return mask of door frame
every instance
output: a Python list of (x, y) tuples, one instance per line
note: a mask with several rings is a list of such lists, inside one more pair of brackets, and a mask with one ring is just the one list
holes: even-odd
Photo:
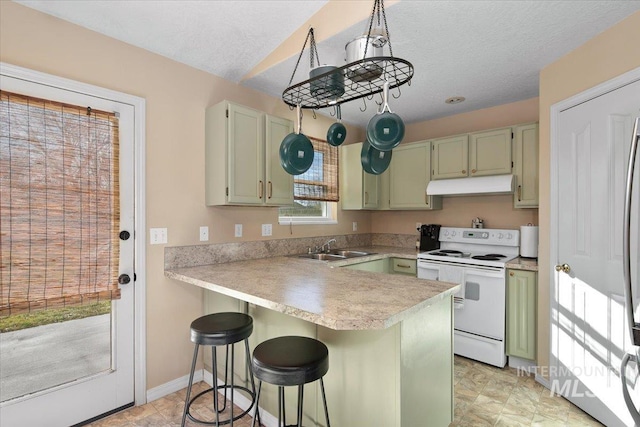
[(140, 97), (53, 75), (21, 67), (0, 61), (0, 75), (28, 81), (100, 98), (108, 99), (133, 106), (134, 110), (134, 219), (135, 226), (134, 243), (135, 256), (134, 261), (135, 282), (134, 293), (134, 399), (136, 407), (146, 403), (146, 259), (146, 246), (145, 163), (145, 134), (146, 100)]
[[(548, 238), (549, 242), (549, 267), (548, 271), (549, 279), (549, 312), (551, 317), (558, 304), (554, 303), (557, 292), (557, 278), (558, 272), (552, 267), (559, 262), (558, 245), (557, 237), (559, 232), (559, 203), (558, 180), (558, 169), (560, 165), (558, 152), (559, 148), (559, 124), (560, 114), (566, 110), (620, 88), (640, 78), (640, 67), (638, 67), (554, 104), (550, 108), (550, 191), (549, 204), (550, 222)], [(554, 369), (558, 372), (558, 359), (553, 354), (553, 322), (550, 316), (549, 323), (549, 373), (550, 377)], [(550, 383), (536, 375), (536, 379), (548, 387)]]

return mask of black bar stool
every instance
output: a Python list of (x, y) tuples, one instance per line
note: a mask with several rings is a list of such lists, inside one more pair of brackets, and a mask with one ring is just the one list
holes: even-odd
[[(206, 315), (198, 318), (191, 323), (191, 341), (195, 343), (194, 355), (192, 363), (181, 426), (184, 426), (187, 418), (197, 423), (216, 426), (228, 424), (232, 426), (235, 421), (249, 413), (256, 401), (256, 393), (254, 375), (249, 369), (252, 391), (245, 387), (234, 384), (234, 344), (244, 339), (245, 345), (245, 356), (248, 365), (250, 358), (248, 339), (253, 330), (253, 319), (247, 314), (232, 312), (225, 312)], [(214, 386), (197, 394), (194, 398), (190, 399), (196, 362), (200, 345), (212, 346), (212, 367)], [(215, 421), (206, 421), (195, 418), (190, 412), (191, 405), (199, 398), (209, 392), (213, 393), (214, 410), (216, 417)], [(251, 405), (245, 411), (234, 417), (234, 390), (241, 390), (248, 393), (252, 401)], [(217, 361), (216, 346), (226, 345), (225, 372), (224, 384), (217, 385)], [(231, 399), (230, 418), (220, 421), (220, 414), (226, 409), (227, 395), (227, 389), (230, 389)], [(219, 389), (224, 389), (224, 404), (221, 410), (219, 407), (217, 394)], [(229, 346), (231, 346), (231, 381), (228, 385), (229, 353)]]
[(278, 393), (278, 426), (286, 426), (284, 391), (285, 386), (298, 386), (297, 426), (302, 427), (303, 399), (303, 392), (304, 384), (320, 379), (321, 388), (327, 427), (330, 427), (329, 417), (323, 381), (323, 376), (328, 372), (329, 364), (327, 346), (316, 339), (298, 336), (285, 336), (264, 341), (254, 349), (252, 360), (252, 369), (259, 382), (256, 400), (256, 407), (252, 427), (255, 427), (255, 422), (258, 415), (260, 391), (261, 391), (262, 381), (279, 386)]

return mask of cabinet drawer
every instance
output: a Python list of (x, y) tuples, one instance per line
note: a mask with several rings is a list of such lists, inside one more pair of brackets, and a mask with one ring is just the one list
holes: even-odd
[(407, 274), (415, 276), (416, 274), (416, 260), (407, 259), (399, 258), (392, 258), (392, 269), (393, 273), (398, 273)]

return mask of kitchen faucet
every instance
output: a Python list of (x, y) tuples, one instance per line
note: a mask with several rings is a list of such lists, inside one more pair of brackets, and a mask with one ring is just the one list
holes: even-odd
[[(327, 252), (327, 254), (330, 250), (332, 248), (330, 247), (331, 243), (336, 243), (336, 239), (335, 238), (331, 238), (333, 239), (330, 239), (325, 243), (321, 246), (321, 252)], [(325, 248), (326, 245), (326, 250)]]

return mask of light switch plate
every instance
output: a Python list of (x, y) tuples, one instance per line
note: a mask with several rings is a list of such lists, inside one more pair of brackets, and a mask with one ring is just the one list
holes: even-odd
[(150, 244), (164, 244), (168, 243), (168, 233), (167, 228), (151, 228), (150, 231)]
[(357, 223), (358, 222), (353, 222), (352, 225), (352, 229), (353, 231), (357, 231), (358, 226)]
[(241, 224), (235, 224), (235, 237), (242, 237), (243, 233), (243, 225)]
[(199, 235), (200, 241), (208, 241), (209, 239), (209, 230), (208, 226), (201, 226), (199, 230)]
[(262, 236), (271, 236), (272, 234), (272, 224), (262, 224)]

